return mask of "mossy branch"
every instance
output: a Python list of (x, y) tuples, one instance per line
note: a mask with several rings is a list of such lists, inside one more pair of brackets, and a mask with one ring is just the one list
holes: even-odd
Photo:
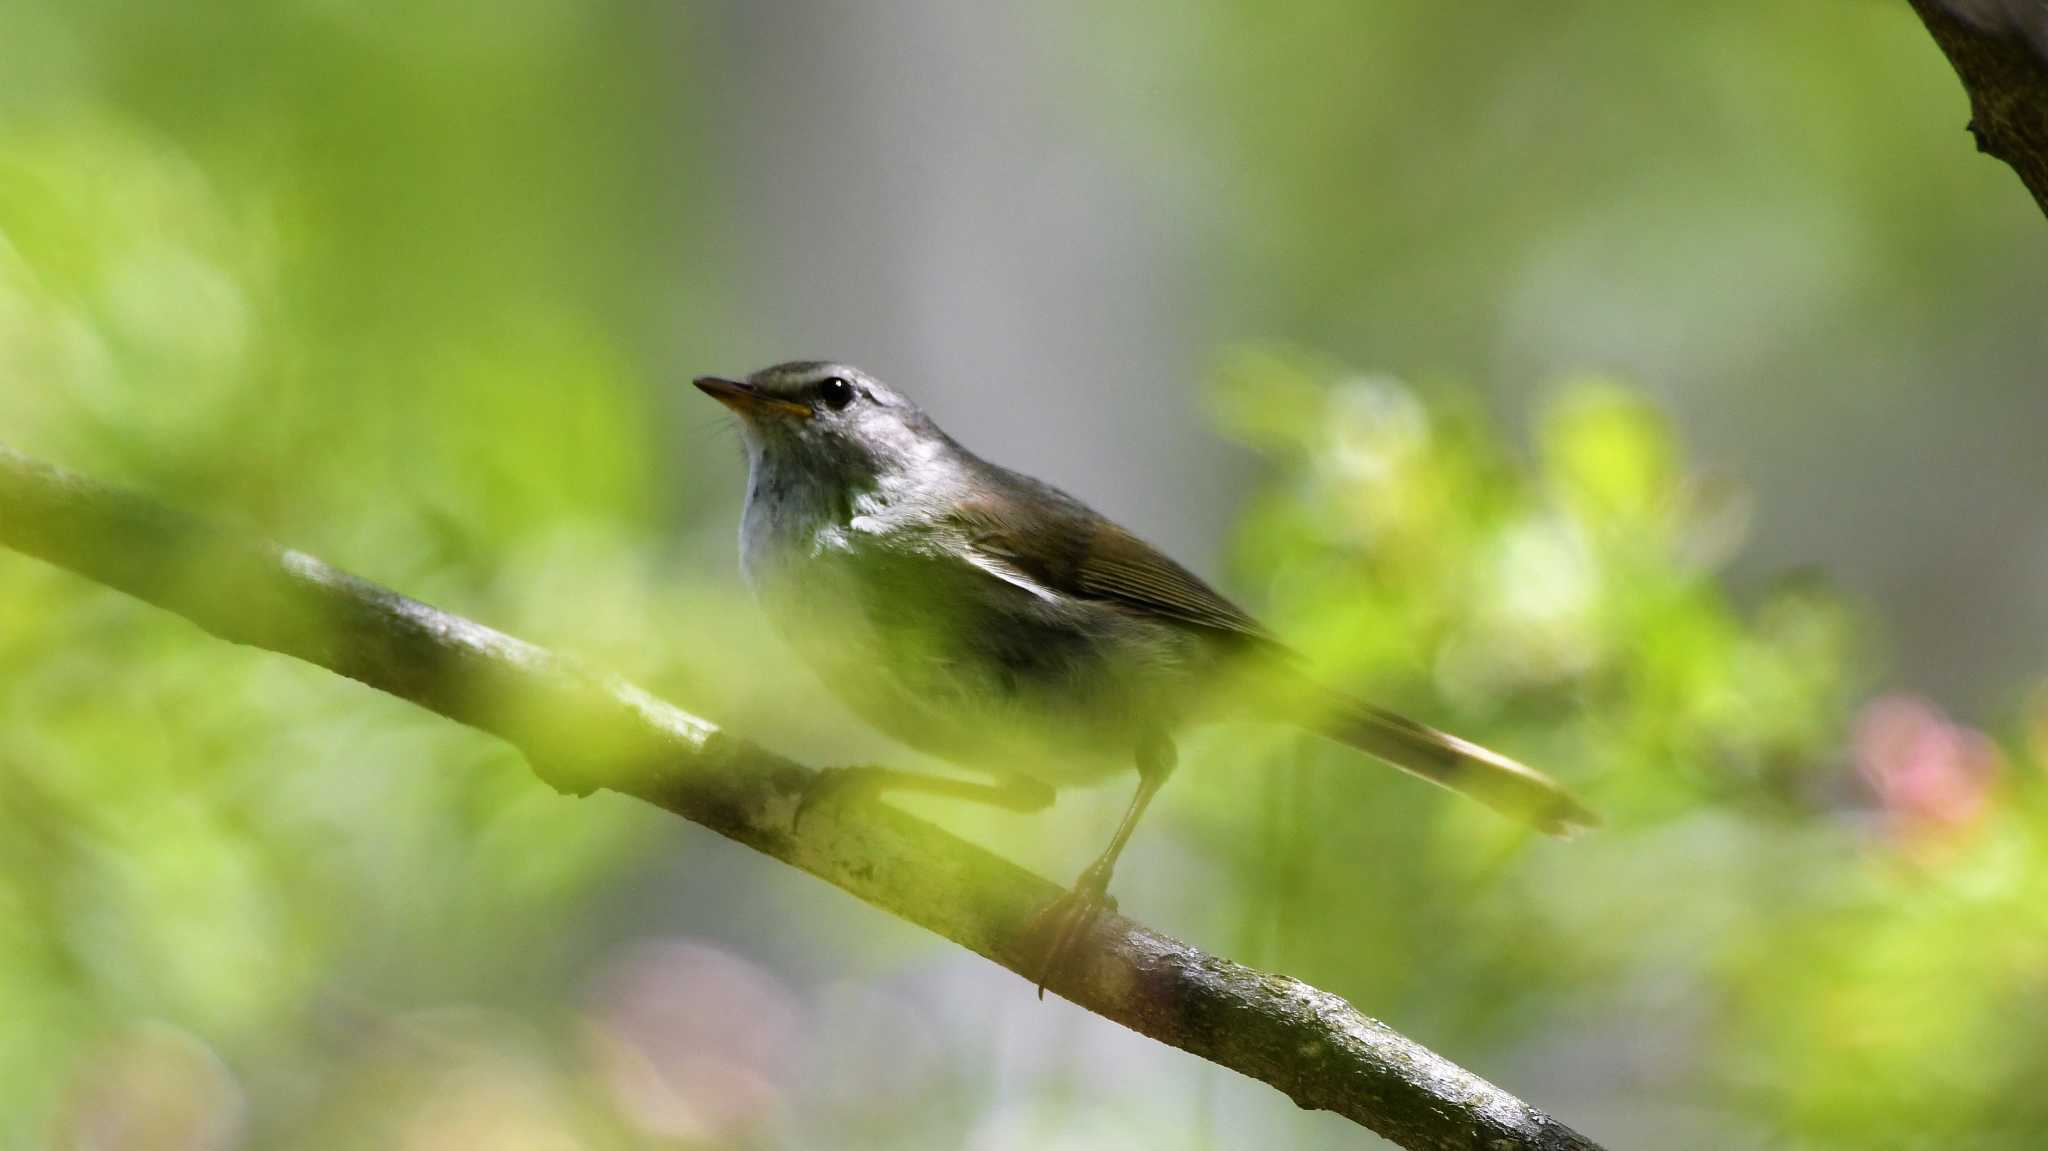
[[(2048, 9), (2023, 14), (1988, 6), (1959, 4), (1951, 0), (1911, 0), (1912, 5), (1959, 75), (1971, 103), (1969, 127), (1979, 150), (2005, 162), (2016, 172), (2044, 212), (2048, 214), (2048, 62), (2037, 45), (2048, 44)], [(2004, 23), (1986, 19), (1994, 11)]]
[[(56, 564), (185, 618), (225, 640), (294, 656), (514, 744), (550, 785), (579, 795), (601, 787), (640, 798), (831, 883), (1020, 974), (1036, 972), (1032, 917), (1061, 893), (1054, 883), (886, 804), (853, 799), (792, 824), (792, 814), (815, 773), (619, 681), (472, 621), (437, 610), (292, 551), (0, 449), (0, 544)], [(1114, 914), (1103, 916), (1050, 989), (1106, 1019), (1276, 1087), (1302, 1107), (1336, 1112), (1405, 1147), (1435, 1151), (1598, 1151), (1594, 1144), (1522, 1101), (1359, 1012), (1335, 995), (1202, 952)]]

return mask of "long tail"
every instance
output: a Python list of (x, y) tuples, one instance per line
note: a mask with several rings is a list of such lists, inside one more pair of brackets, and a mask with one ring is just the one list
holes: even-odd
[(1313, 726), (1320, 734), (1363, 751), (1408, 772), (1469, 797), (1551, 835), (1566, 836), (1600, 825), (1600, 818), (1552, 779), (1505, 756), (1399, 715), (1335, 693), (1330, 693), (1331, 709)]

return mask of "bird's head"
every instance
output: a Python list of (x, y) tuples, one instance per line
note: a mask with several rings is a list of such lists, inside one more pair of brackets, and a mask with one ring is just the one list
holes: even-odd
[(738, 414), (751, 464), (773, 468), (792, 467), (858, 485), (897, 474), (914, 474), (918, 467), (951, 446), (951, 442), (919, 408), (880, 381), (850, 365), (820, 361), (793, 361), (762, 369), (740, 380), (709, 376), (696, 378), (694, 385)]

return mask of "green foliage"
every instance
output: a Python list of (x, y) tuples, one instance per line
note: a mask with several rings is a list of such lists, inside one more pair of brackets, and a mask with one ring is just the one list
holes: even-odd
[[(90, 78), (47, 76), (0, 92), (0, 435), (14, 446), (267, 532), (419, 594), (541, 636), (576, 631), (601, 654), (653, 574), (646, 537), (658, 513), (648, 397), (621, 360), (628, 333), (599, 325), (626, 286), (617, 253), (647, 234), (619, 216), (639, 142), (587, 129), (630, 95), (610, 69), (634, 33), (555, 5), (502, 5), (480, 23), (406, 19), (400, 36), (365, 12), (246, 4), (123, 15), (104, 5), (9, 15), (10, 59), (91, 60)], [(656, 824), (618, 800), (571, 803), (544, 791), (505, 748), (330, 677), (230, 646), (19, 556), (0, 559), (0, 1003), (0, 1147), (84, 1140), (93, 1107), (151, 1124), (188, 1063), (137, 1028), (163, 1026), (228, 1060), (257, 1133), (283, 1121), (293, 1076), (340, 1076), (360, 1052), (330, 1046), (318, 1017), (360, 1005), (505, 995), (559, 970), (571, 950), (545, 946), (599, 885), (639, 856)], [(622, 667), (659, 678), (666, 655), (643, 648)], [(468, 132), (481, 120), (518, 127), (517, 136)]]
[[(2026, 1080), (2041, 1058), (2044, 827), (2038, 741), (2012, 752), (1909, 698), (1878, 700), (1847, 730), (1869, 678), (1868, 623), (1809, 579), (1764, 587), (1740, 606), (1719, 569), (1740, 537), (1741, 499), (1694, 474), (1666, 421), (1624, 386), (1607, 379), (1563, 380), (1535, 420), (1535, 458), (1521, 463), (1460, 392), (1348, 374), (1306, 357), (1262, 350), (1231, 362), (1216, 406), (1230, 428), (1282, 461), (1283, 478), (1251, 512), (1239, 558), (1247, 579), (1269, 587), (1275, 618), (1332, 676), (1559, 773), (1609, 817), (1610, 827), (1568, 847), (1503, 842), (1523, 835), (1468, 807), (1353, 779), (1356, 764), (1337, 751), (1300, 770), (1284, 751), (1236, 776), (1196, 769), (1197, 823), (1209, 848), (1233, 860), (1246, 909), (1284, 893), (1276, 915), (1289, 958), (1363, 1002), (1399, 1001), (1483, 1035), (1515, 1030), (1564, 1006), (1634, 1033), (1680, 1026), (1658, 1007), (1691, 996), (1712, 1007), (1692, 1057), (1724, 1098), (1815, 1147), (2026, 1146), (2041, 1119)], [(1243, 789), (1255, 778), (1280, 833), (1245, 837)]]
[[(1188, 215), (1230, 237), (1209, 276), (1322, 356), (1274, 346), (1231, 353), (1207, 395), (1217, 424), (1262, 460), (1263, 476), (1231, 538), (1231, 585), (1331, 681), (1513, 753), (1567, 780), (1609, 819), (1603, 831), (1558, 845), (1319, 743), (1234, 727), (1198, 737), (1134, 854), (1181, 837), (1203, 864), (1130, 910), (1225, 953), (1311, 979), (1489, 1073), (1517, 1052), (1606, 1052), (1613, 1112), (1659, 1098), (1796, 1148), (2035, 1148), (2048, 1116), (2035, 1082), (2048, 1055), (2048, 695), (2012, 707), (1996, 741), (1914, 699), (1883, 695), (1883, 625), (1815, 577), (1763, 578), (1735, 562), (1751, 529), (1750, 496), (1691, 457), (1655, 389), (1684, 376), (1732, 390), (1758, 426), (1836, 427), (1881, 385), (1930, 418), (1948, 399), (1928, 350), (1985, 346), (1981, 375), (2032, 346), (1987, 333), (2038, 330), (2038, 292), (1988, 202), (2033, 212), (1997, 165), (1919, 159), (1898, 142), (1906, 113), (1961, 123), (1950, 80), (1906, 12), (1758, 3), (1658, 15), (1641, 6), (1218, 3), (1091, 10), (1071, 38), (1099, 76), (1085, 124), (1145, 159), (1183, 133), (1208, 167), (1131, 165), (1205, 196)], [(819, 75), (717, 72), (719, 22), (693, 7), (522, 0), (485, 6), (0, 1), (0, 438), (24, 451), (259, 530), (419, 597), (620, 670), (690, 708), (822, 762), (905, 756), (862, 730), (774, 647), (731, 583), (732, 452), (665, 419), (673, 388), (646, 364), (724, 355), (749, 323), (708, 177), (726, 164), (695, 116), (720, 77), (745, 100)], [(911, 992), (868, 979), (921, 945), (613, 798), (557, 798), (497, 744), (322, 673), (225, 644), (69, 576), (0, 552), (0, 1147), (108, 1145), (121, 1122), (175, 1146), (960, 1145), (1200, 1144), (1199, 1122), (1148, 1096), (1075, 1118), (1086, 1067), (1019, 1097), (978, 1003), (946, 1017), (922, 968)], [(1592, 344), (1532, 338), (1504, 357), (1510, 387), (1552, 362), (1636, 364), (1632, 374), (1562, 374), (1519, 427), (1495, 423), (1501, 397), (1431, 376), (1358, 375), (1346, 364), (1484, 364), (1505, 333), (1576, 329)], [(1033, 822), (920, 806), (1064, 877), (1099, 832), (1071, 800)], [(721, 931), (759, 945), (759, 963), (649, 938)], [(832, 268), (837, 291), (891, 290), (895, 280)], [(826, 181), (831, 219), (859, 220)]]
[(1825, 771), (1865, 653), (1853, 651), (1854, 619), (1837, 599), (1795, 582), (1765, 590), (1749, 610), (1740, 609), (1718, 578), (1741, 533), (1741, 497), (1688, 472), (1671, 432), (1657, 412), (1618, 383), (1596, 379), (1566, 380), (1537, 422), (1535, 460), (1516, 461), (1470, 397), (1442, 387), (1427, 395), (1391, 378), (1346, 376), (1323, 366), (1262, 352), (1232, 364), (1217, 406), (1226, 422), (1301, 475), (1255, 506), (1238, 554), (1248, 575), (1270, 582), (1271, 615), (1340, 681), (1368, 685), (1393, 698), (1418, 700), (1519, 737), (1544, 740), (1567, 775), (1596, 780), (1624, 825), (1690, 811), (1702, 800), (1741, 791), (1749, 801), (1796, 798), (1810, 772)]

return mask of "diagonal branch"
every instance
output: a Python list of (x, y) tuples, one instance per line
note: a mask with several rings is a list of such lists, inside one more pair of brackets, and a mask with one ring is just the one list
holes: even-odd
[[(182, 616), (222, 639), (297, 657), (513, 743), (551, 786), (581, 795), (600, 786), (640, 798), (825, 880), (1021, 974), (1036, 970), (1030, 918), (1061, 893), (1053, 883), (887, 804), (849, 801), (791, 828), (793, 810), (815, 773), (621, 682), (592, 672), (543, 649), (384, 589), (311, 558), (0, 449), (0, 542)], [(1598, 1151), (1593, 1142), (1353, 1008), (1338, 996), (1201, 952), (1116, 915), (1105, 915), (1051, 988), (1089, 1011), (1282, 1090), (1303, 1108), (1332, 1110), (1408, 1148), (1508, 1151)]]
[(1979, 150), (2001, 159), (2014, 169), (2044, 212), (2048, 212), (2048, 54), (2048, 6), (2028, 0), (1911, 0), (1912, 5), (1957, 72), (1970, 99), (1971, 117), (1968, 125)]

